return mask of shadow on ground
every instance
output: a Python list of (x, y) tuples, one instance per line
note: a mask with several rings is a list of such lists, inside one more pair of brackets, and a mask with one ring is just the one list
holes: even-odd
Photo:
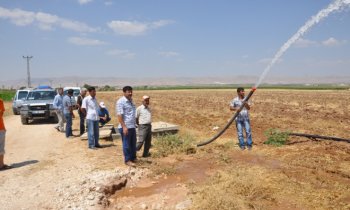
[(40, 162), (37, 160), (28, 160), (30, 161), (25, 161), (17, 163), (12, 164), (11, 166), (14, 168), (18, 168), (28, 165), (34, 164)]

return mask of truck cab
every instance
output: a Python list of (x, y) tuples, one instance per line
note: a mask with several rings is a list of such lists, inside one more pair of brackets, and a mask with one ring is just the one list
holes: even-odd
[(36, 89), (29, 91), (29, 92), (26, 98), (23, 102), (20, 112), (21, 116), (21, 120), (22, 124), (28, 124), (29, 120), (40, 119), (51, 119), (57, 122), (57, 116), (54, 108), (53, 107), (53, 102), (56, 95), (56, 91), (53, 89)]

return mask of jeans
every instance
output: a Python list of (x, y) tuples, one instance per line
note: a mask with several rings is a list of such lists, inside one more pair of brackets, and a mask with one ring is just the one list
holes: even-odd
[(152, 128), (151, 124), (140, 124), (138, 128), (138, 131), (139, 137), (137, 141), (137, 150), (138, 152), (141, 148), (144, 143), (143, 157), (145, 157), (149, 156), (149, 150), (151, 146), (152, 134)]
[(125, 136), (123, 133), (123, 129), (122, 128), (118, 128), (120, 134), (121, 134), (123, 146), (123, 151), (125, 163), (129, 161), (134, 161), (136, 158), (136, 129), (134, 128), (129, 128), (128, 131), (128, 135)]
[(65, 132), (67, 139), (69, 136), (73, 136), (72, 131), (72, 115), (70, 113), (66, 113), (64, 114), (66, 121), (66, 128)]
[(250, 121), (251, 120), (248, 119), (244, 120), (236, 121), (237, 134), (238, 134), (239, 145), (241, 148), (245, 148), (245, 144), (244, 140), (243, 129), (244, 128), (246, 135), (247, 142), (246, 143), (248, 147), (252, 147), (252, 139), (251, 132)]
[(84, 134), (85, 130), (85, 117), (83, 113), (79, 112), (80, 124), (80, 135)]
[(91, 120), (87, 119), (88, 131), (88, 146), (89, 148), (99, 146), (99, 121), (93, 120)]
[(4, 130), (0, 130), (0, 155), (4, 155), (5, 153), (5, 139), (6, 131)]

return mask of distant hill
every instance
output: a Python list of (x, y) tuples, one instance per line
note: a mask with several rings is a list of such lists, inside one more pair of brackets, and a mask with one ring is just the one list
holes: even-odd
[[(107, 85), (121, 87), (126, 85), (137, 86), (157, 86), (172, 85), (170, 86), (179, 85), (213, 85), (236, 84), (255, 84), (259, 77), (251, 76), (233, 76), (223, 77), (225, 76), (217, 77), (170, 77), (148, 78), (127, 78), (105, 77), (79, 77), (75, 76), (73, 77), (38, 78), (33, 78), (31, 82), (33, 87), (40, 85), (49, 85), (53, 87), (76, 86), (82, 86), (86, 84), (97, 86), (102, 86)], [(268, 84), (280, 84), (282, 85), (289, 84), (350, 84), (350, 76), (346, 76), (342, 77), (338, 76), (318, 77), (313, 77), (271, 77), (266, 79), (263, 83)], [(26, 79), (23, 79), (0, 81), (0, 87), (9, 88), (18, 88), (26, 85)]]

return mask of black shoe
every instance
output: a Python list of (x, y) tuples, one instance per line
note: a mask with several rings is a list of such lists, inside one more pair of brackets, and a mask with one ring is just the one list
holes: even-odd
[(151, 153), (147, 153), (149, 154), (145, 154), (141, 157), (147, 158), (145, 157), (150, 157), (151, 155)]
[(89, 149), (93, 150), (97, 150), (97, 148), (93, 146), (89, 146)]
[(102, 146), (100, 145), (95, 145), (96, 148), (102, 148)]

